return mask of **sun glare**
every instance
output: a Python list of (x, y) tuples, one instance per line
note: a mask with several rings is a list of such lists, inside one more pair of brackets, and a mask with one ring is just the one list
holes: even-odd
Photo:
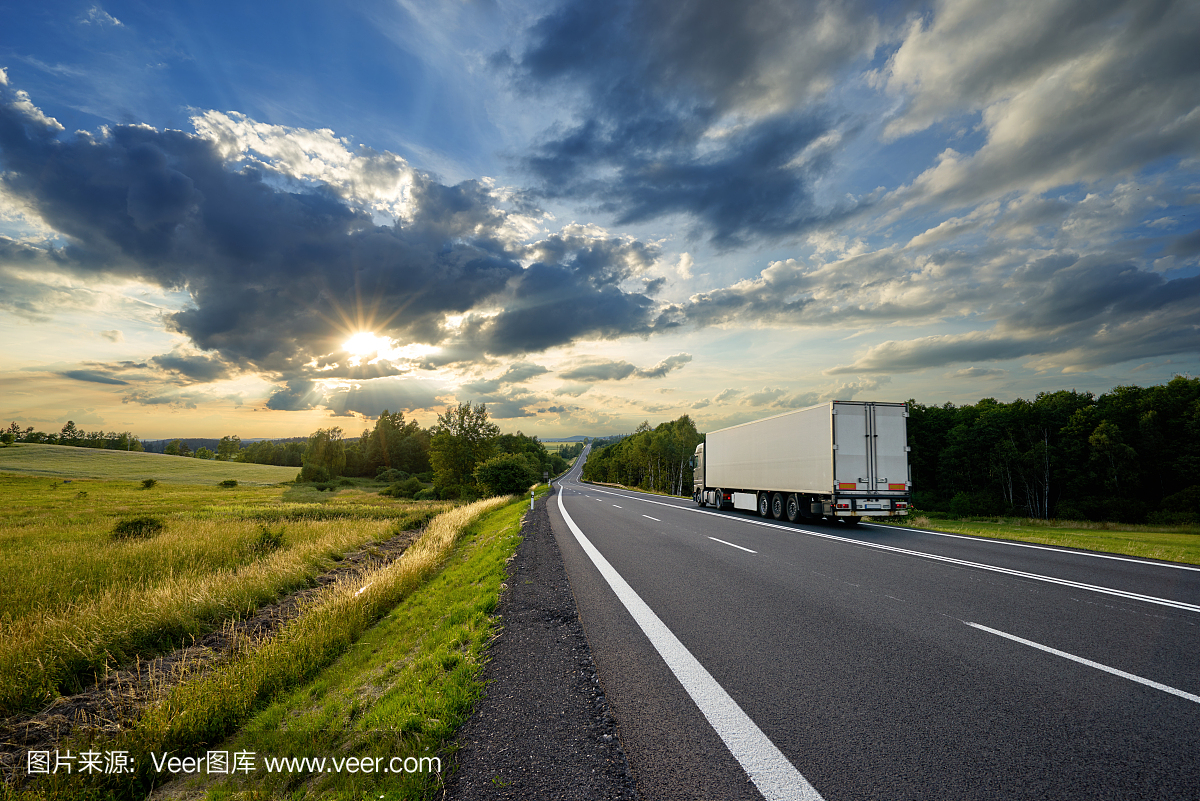
[(361, 358), (375, 355), (378, 351), (391, 349), (391, 341), (384, 337), (380, 337), (371, 332), (360, 332), (355, 334), (341, 346), (353, 356)]

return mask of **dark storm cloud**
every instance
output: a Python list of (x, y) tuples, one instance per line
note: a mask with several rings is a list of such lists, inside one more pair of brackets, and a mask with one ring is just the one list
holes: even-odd
[[(655, 246), (587, 234), (549, 245), (543, 254), (553, 256), (526, 269), (530, 248), (513, 237), (510, 216), (535, 213), (516, 198), (501, 203), (487, 184), (472, 180), (450, 187), (414, 171), (407, 199), (408, 216), (394, 226), (376, 225), (368, 212), (329, 186), (296, 187), (285, 170), (252, 163), (233, 170), (217, 139), (139, 125), (114, 126), (101, 136), (67, 136), (21, 94), (0, 86), (0, 181), (69, 243), (51, 252), (0, 241), (8, 263), (36, 260), (87, 277), (99, 275), (133, 278), (190, 293), (192, 305), (165, 318), (169, 327), (188, 336), (205, 357), (160, 357), (159, 365), (200, 381), (222, 376), (222, 366), (272, 372), (286, 379), (309, 378), (311, 360), (334, 352), (360, 326), (399, 342), (444, 345), (455, 361), (470, 361), (488, 354), (511, 355), (565, 344), (576, 338), (614, 337), (655, 331), (654, 302), (644, 293), (621, 288), (658, 254)], [(290, 386), (272, 398), (272, 408), (293, 408), (307, 393)], [(446, 315), (466, 315), (470, 321), (462, 337), (444, 327)], [(30, 290), (14, 304), (33, 314), (39, 299)], [(500, 316), (472, 312), (502, 308)]]
[(532, 93), (562, 88), (579, 93), (579, 123), (550, 129), (525, 162), (545, 196), (595, 198), (623, 224), (644, 221), (675, 212), (692, 216), (716, 244), (729, 247), (756, 237), (777, 238), (793, 235), (839, 212), (818, 207), (811, 194), (812, 180), (827, 168), (827, 152), (820, 148), (804, 157), (804, 149), (845, 124), (818, 108), (820, 96), (836, 75), (854, 60), (870, 56), (879, 40), (880, 24), (860, 3), (727, 2), (723, 0), (597, 3), (572, 0), (537, 22), (529, 31), (529, 45), (516, 59), (506, 54), (498, 60), (511, 65), (517, 84)]

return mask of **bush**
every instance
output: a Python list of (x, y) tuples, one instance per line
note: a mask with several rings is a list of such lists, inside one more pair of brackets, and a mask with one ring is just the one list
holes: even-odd
[(337, 482), (339, 486), (344, 486), (348, 487), (350, 486), (354, 486), (354, 482), (348, 478), (342, 478)]
[(277, 532), (272, 530), (265, 524), (260, 524), (260, 529), (257, 537), (250, 547), (251, 553), (258, 556), (266, 555), (282, 547), (283, 543), (284, 528), (280, 527)]
[(228, 488), (237, 487), (239, 482), (235, 479), (227, 479), (219, 482), (219, 486)]
[(474, 477), (494, 495), (506, 495), (523, 493), (540, 478), (522, 456), (514, 454), (502, 454), (486, 461), (475, 468)]
[(383, 481), (392, 484), (403, 481), (409, 477), (409, 473), (398, 469), (381, 466), (377, 469), (376, 476), (376, 480)]
[(400, 498), (411, 498), (425, 489), (423, 484), (415, 477), (411, 476), (404, 481), (395, 483), (386, 489), (380, 492), (381, 495)]
[(158, 484), (158, 480), (151, 478), (147, 478), (142, 481), (142, 489), (148, 489), (152, 488)]
[(324, 466), (313, 464), (305, 464), (300, 472), (297, 481), (307, 483), (328, 482), (330, 479), (329, 473)]
[(438, 493), (436, 489), (430, 488), (419, 491), (414, 497), (415, 500), (438, 500)]
[(164, 522), (159, 518), (151, 516), (141, 516), (134, 518), (128, 518), (118, 522), (112, 532), (114, 539), (149, 538), (163, 531), (165, 527)]

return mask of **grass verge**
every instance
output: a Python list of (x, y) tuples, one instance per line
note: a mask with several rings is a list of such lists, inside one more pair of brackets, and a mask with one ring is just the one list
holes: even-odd
[[(402, 502), (363, 493), (340, 495), (323, 504), (282, 503), (280, 488), (173, 485), (142, 489), (139, 485), (113, 481), (82, 481), (63, 487), (43, 478), (0, 475), (0, 693), (0, 718), (44, 706), (61, 693), (75, 691), (95, 673), (141, 656), (157, 654), (303, 586), (348, 551), (419, 526), (447, 507), (448, 503)], [(154, 517), (163, 527), (148, 536), (124, 538), (113, 533), (123, 521)], [(262, 531), (268, 523), (274, 538), (272, 548), (263, 548)]]
[(951, 533), (1081, 549), (1114, 554), (1200, 565), (1200, 530), (1195, 527), (1166, 528), (1143, 525), (1007, 518), (943, 519), (918, 515), (902, 520), (873, 520), (869, 522), (921, 528)]
[[(401, 758), (445, 757), (450, 737), (480, 690), (477, 680), (481, 653), (492, 632), (491, 617), (504, 574), (504, 562), (516, 547), (523, 502), (495, 498), (446, 512), (434, 520), (419, 541), (391, 565), (330, 589), (311, 608), (269, 641), (251, 646), (231, 663), (174, 688), (129, 731), (114, 740), (75, 745), (101, 751), (124, 750), (133, 755), (134, 771), (130, 774), (83, 777), (48, 776), (24, 798), (142, 798), (171, 775), (157, 770), (154, 756), (201, 757), (248, 721), (255, 719), (224, 751), (253, 750), (259, 757), (376, 755)], [(268, 774), (263, 763), (239, 779), (249, 784), (236, 792), (262, 798), (308, 795), (365, 798), (368, 785), (372, 797), (421, 798), (442, 781), (436, 770), (331, 774), (299, 771)], [(236, 788), (213, 786), (214, 796), (226, 796)], [(472, 527), (475, 517), (500, 509)], [(464, 530), (470, 530), (461, 547), (454, 547)]]

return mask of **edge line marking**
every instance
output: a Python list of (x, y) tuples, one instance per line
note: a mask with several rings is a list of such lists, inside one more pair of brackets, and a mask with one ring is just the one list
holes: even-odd
[(567, 512), (560, 491), (557, 504), (564, 520), (580, 545), (716, 732), (767, 801), (825, 801), (816, 790), (702, 665), (586, 537)]

